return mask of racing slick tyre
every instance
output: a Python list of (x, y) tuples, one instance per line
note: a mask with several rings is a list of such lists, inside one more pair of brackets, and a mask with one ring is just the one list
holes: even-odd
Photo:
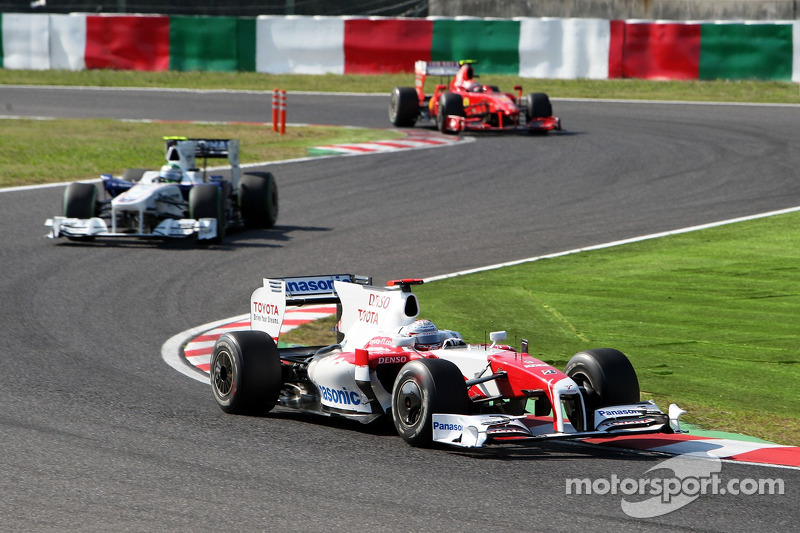
[(240, 179), (238, 195), (240, 211), (246, 227), (268, 229), (273, 227), (277, 219), (278, 213), (278, 191), (274, 176), (268, 172), (254, 172), (244, 174)]
[(398, 434), (408, 443), (413, 446), (425, 446), (431, 443), (433, 434), (432, 417), (433, 413), (468, 414), (470, 403), (464, 379), (458, 367), (451, 362), (441, 359), (420, 359), (408, 363), (402, 367), (394, 382), (391, 407), (393, 423)]
[(391, 123), (396, 127), (414, 127), (419, 113), (419, 101), (417, 93), (415, 89), (410, 87), (396, 87), (392, 90), (389, 108), (389, 118)]
[(446, 118), (451, 115), (465, 117), (465, 111), (462, 97), (457, 94), (448, 92), (441, 95), (439, 101), (439, 106), (437, 116), (437, 127), (440, 132), (445, 133), (458, 133), (447, 130), (447, 122)]
[(527, 95), (526, 104), (526, 120), (529, 122), (535, 118), (552, 117), (552, 107), (548, 95), (544, 93), (531, 93)]
[(279, 353), (274, 341), (268, 334), (258, 331), (238, 331), (221, 335), (214, 345), (210, 365), (210, 380), (214, 398), (221, 409), (227, 413), (256, 415), (265, 413), (272, 409), (276, 403), (282, 387), (281, 368)]
[(606, 348), (582, 351), (576, 354), (568, 361), (564, 372), (581, 387), (583, 394), (589, 420), (593, 420), (594, 410), (605, 406), (629, 404), (638, 402), (640, 398), (638, 378), (632, 365), (626, 356), (618, 350)]
[(189, 193), (189, 217), (196, 220), (203, 218), (215, 218), (217, 221), (217, 234), (216, 238), (207, 240), (216, 244), (222, 241), (225, 235), (226, 225), (222, 188), (213, 184), (199, 184), (192, 187)]
[(63, 216), (70, 218), (88, 219), (97, 215), (97, 198), (98, 190), (96, 185), (92, 184), (75, 182), (68, 185), (64, 193), (63, 204)]

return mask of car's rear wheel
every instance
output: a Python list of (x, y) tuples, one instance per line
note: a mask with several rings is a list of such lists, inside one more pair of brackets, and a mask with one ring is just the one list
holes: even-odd
[(192, 187), (189, 194), (189, 204), (190, 218), (197, 220), (203, 218), (215, 218), (217, 221), (217, 237), (208, 241), (216, 243), (223, 241), (226, 230), (226, 220), (223, 202), (223, 192), (221, 187), (213, 184), (199, 184)]
[(465, 111), (462, 97), (455, 93), (451, 93), (444, 93), (440, 96), (437, 117), (437, 126), (440, 132), (445, 133), (458, 133), (447, 130), (447, 117), (453, 115), (461, 117), (465, 117)]
[(526, 104), (526, 118), (528, 122), (537, 118), (544, 118), (552, 116), (552, 107), (548, 95), (544, 93), (531, 93), (527, 95)]
[(214, 345), (210, 366), (210, 380), (214, 399), (222, 410), (231, 414), (262, 414), (272, 409), (276, 403), (282, 387), (281, 364), (278, 350), (273, 340), (268, 334), (258, 331), (241, 331), (222, 334)]
[(391, 123), (396, 127), (413, 127), (419, 115), (419, 101), (417, 93), (415, 89), (410, 87), (396, 87), (392, 90), (389, 108), (389, 118)]
[(253, 172), (244, 174), (240, 179), (239, 188), (239, 205), (242, 217), (247, 227), (252, 228), (272, 228), (277, 220), (278, 212), (278, 190), (274, 176), (268, 172)]
[(638, 379), (634, 369), (627, 356), (618, 350), (606, 348), (582, 351), (576, 354), (568, 361), (564, 372), (581, 387), (590, 423), (594, 410), (605, 406), (631, 404), (639, 401), (640, 395)]
[(433, 413), (452, 414), (467, 414), (469, 409), (469, 399), (464, 379), (458, 367), (451, 362), (440, 359), (420, 359), (408, 363), (402, 367), (394, 382), (392, 397), (392, 418), (398, 434), (408, 443), (414, 446), (425, 446), (431, 443), (433, 434), (432, 417)]

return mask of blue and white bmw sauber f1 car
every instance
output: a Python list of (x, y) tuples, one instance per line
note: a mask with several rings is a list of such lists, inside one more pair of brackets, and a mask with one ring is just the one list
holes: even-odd
[[(67, 237), (72, 240), (91, 240), (95, 238), (137, 237), (170, 238), (196, 237), (199, 241), (218, 242), (223, 238), (227, 229), (243, 225), (250, 227), (271, 228), (276, 221), (278, 209), (277, 188), (273, 174), (266, 172), (241, 173), (239, 162), (239, 142), (234, 139), (204, 139), (166, 138), (166, 164), (157, 171), (130, 169), (119, 178), (107, 173), (101, 176), (106, 199), (98, 198), (98, 187), (92, 183), (75, 182), (68, 185), (64, 194), (62, 214), (44, 222), (50, 229), (49, 238)], [(230, 179), (199, 169), (196, 164), (197, 158), (226, 158), (231, 168)]]
[[(503, 343), (505, 332), (490, 333), (491, 344), (467, 344), (457, 331), (439, 329), (428, 320), (418, 320), (420, 305), (411, 287), (422, 280), (397, 280), (384, 287), (370, 286), (371, 280), (348, 274), (299, 278), (267, 279), (251, 296), (251, 330), (222, 334), (214, 345), (210, 367), (210, 384), (217, 404), (227, 413), (261, 414), (279, 406), (331, 416), (340, 416), (366, 423), (390, 416), (399, 435), (412, 446), (423, 446), (435, 442), (464, 447), (479, 447), (485, 444), (559, 438), (578, 438), (680, 431), (679, 418), (683, 411), (673, 404), (665, 414), (651, 401), (640, 401), (637, 375), (624, 353), (607, 348), (582, 351), (571, 357), (564, 372), (528, 354), (526, 340), (519, 351)], [(339, 344), (317, 347), (276, 347), (286, 307), (313, 303), (337, 303)]]

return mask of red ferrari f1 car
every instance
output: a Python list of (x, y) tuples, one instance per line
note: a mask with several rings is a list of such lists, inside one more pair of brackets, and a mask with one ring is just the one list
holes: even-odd
[[(345, 274), (298, 278), (267, 279), (251, 296), (251, 330), (225, 333), (215, 342), (210, 365), (210, 383), (216, 403), (227, 413), (262, 414), (278, 406), (329, 416), (339, 416), (365, 423), (390, 416), (399, 435), (411, 445), (422, 446), (435, 442), (464, 447), (479, 447), (485, 444), (559, 438), (577, 438), (680, 431), (679, 418), (683, 411), (673, 403), (665, 414), (651, 401), (640, 401), (638, 379), (625, 354), (610, 348), (581, 351), (571, 358), (563, 371), (529, 355), (524, 339), (519, 351), (503, 343), (505, 331), (490, 333), (491, 344), (468, 344), (457, 331), (439, 329), (428, 320), (418, 320), (419, 302), (410, 288), (422, 280), (398, 280), (385, 287), (371, 286), (371, 279)], [(338, 343), (327, 346), (278, 348), (276, 343), (287, 306), (335, 302), (339, 308)]]
[[(543, 132), (562, 129), (560, 119), (554, 116), (548, 95), (544, 93), (530, 93), (523, 99), (521, 86), (514, 86), (515, 94), (503, 92), (496, 86), (480, 84), (476, 79), (472, 65), (475, 61), (440, 61), (436, 62), (416, 61), (415, 66), (415, 87), (397, 87), (392, 90), (389, 108), (389, 119), (395, 127), (412, 127), (420, 120), (435, 120), (437, 128), (443, 133), (459, 133), (463, 131), (489, 131), (520, 130), (532, 132)], [(425, 80), (432, 75), (441, 77), (443, 81), (452, 76), (449, 84), (441, 83), (436, 85), (432, 96), (426, 96), (424, 90)]]

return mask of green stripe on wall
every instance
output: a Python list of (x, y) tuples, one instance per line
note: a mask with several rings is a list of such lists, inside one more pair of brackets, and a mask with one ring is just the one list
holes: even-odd
[(792, 32), (792, 24), (701, 24), (701, 43), (699, 73), (699, 79), (754, 79), (791, 80), (793, 51)]
[(473, 59), (478, 61), (476, 73), (519, 74), (519, 45), (520, 25), (519, 21), (501, 20), (434, 20), (431, 59), (435, 61)]
[(4, 60), (3, 41), (2, 36), (3, 20), (2, 13), (0, 13), (0, 68), (4, 68)]
[[(252, 50), (247, 51), (243, 57), (246, 66), (255, 71), (255, 21), (250, 24), (241, 24), (238, 17), (229, 17), (172, 16), (170, 20), (170, 70), (181, 71), (227, 71), (248, 70), (240, 65), (240, 56), (239, 51), (241, 42), (252, 43)], [(251, 36), (239, 36), (240, 28), (251, 31)]]
[(238, 65), (237, 70), (242, 71), (255, 72), (256, 68), (256, 19), (253, 17), (242, 17), (237, 19), (237, 55)]

